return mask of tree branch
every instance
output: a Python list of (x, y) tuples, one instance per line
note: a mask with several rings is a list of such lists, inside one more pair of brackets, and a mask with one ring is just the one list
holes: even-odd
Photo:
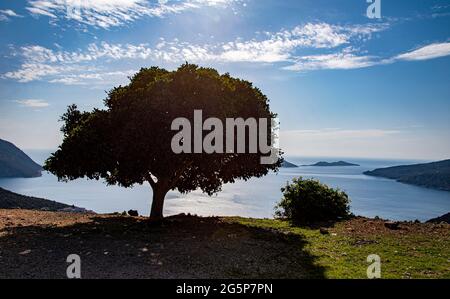
[(175, 172), (173, 176), (173, 180), (171, 180), (170, 185), (170, 189), (174, 188), (176, 183), (178, 182), (181, 175), (185, 170), (193, 164), (193, 163), (192, 159), (190, 162), (185, 165), (177, 171)]
[(156, 183), (152, 177), (152, 175), (150, 172), (146, 177), (147, 180), (150, 184), (153, 190), (155, 190), (156, 184)]

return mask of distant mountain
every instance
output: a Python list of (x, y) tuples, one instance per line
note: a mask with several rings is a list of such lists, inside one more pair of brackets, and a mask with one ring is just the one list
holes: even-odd
[(394, 179), (400, 182), (416, 185), (424, 187), (443, 190), (450, 191), (450, 159), (441, 161), (429, 163), (410, 165), (397, 166), (385, 168), (376, 169), (372, 171), (367, 171), (363, 173), (367, 175)]
[(25, 177), (25, 178), (41, 176), (42, 167), (36, 163), (22, 151), (13, 144), (7, 141), (0, 139), (0, 177)]
[(298, 166), (285, 160), (284, 160), (281, 165), (282, 168), (294, 168), (298, 167)]
[(308, 165), (301, 165), (304, 166), (319, 166), (323, 167), (338, 166), (360, 166), (357, 164), (355, 164), (343, 161), (331, 162), (327, 162), (321, 161), (314, 164)]

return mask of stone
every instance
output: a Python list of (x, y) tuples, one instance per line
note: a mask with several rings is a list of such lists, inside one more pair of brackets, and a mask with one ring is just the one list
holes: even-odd
[(329, 231), (325, 228), (320, 228), (320, 233), (323, 235), (328, 235), (329, 233)]
[(386, 228), (393, 230), (395, 230), (399, 229), (400, 222), (385, 222), (384, 225)]
[(139, 214), (137, 210), (129, 210), (128, 213), (129, 216), (133, 216), (135, 217), (139, 216)]

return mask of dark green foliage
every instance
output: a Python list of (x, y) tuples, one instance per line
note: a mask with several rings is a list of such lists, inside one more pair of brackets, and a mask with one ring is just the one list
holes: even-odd
[[(249, 82), (233, 78), (228, 74), (221, 75), (214, 69), (200, 67), (190, 64), (184, 64), (175, 71), (169, 71), (155, 67), (142, 69), (132, 77), (129, 85), (112, 88), (105, 100), (106, 109), (89, 112), (80, 112), (74, 105), (62, 116), (64, 140), (58, 150), (46, 161), (45, 168), (64, 180), (71, 180), (82, 177), (93, 179), (105, 179), (108, 184), (116, 184), (126, 187), (147, 182), (152, 186), (154, 197), (153, 202), (159, 202), (157, 209), (162, 211), (162, 202), (167, 191), (176, 190), (185, 193), (199, 188), (210, 195), (220, 191), (222, 184), (241, 179), (246, 180), (254, 176), (259, 177), (265, 175), (271, 170), (277, 170), (281, 162), (271, 165), (261, 165), (260, 160), (261, 154), (174, 154), (171, 148), (171, 140), (176, 132), (171, 130), (172, 121), (179, 117), (187, 118), (193, 124), (194, 110), (203, 110), (203, 119), (214, 117), (221, 119), (225, 124), (225, 118), (271, 118), (275, 116), (269, 109), (268, 98)], [(163, 214), (154, 216), (160, 218)]]
[(324, 184), (312, 179), (303, 179), (302, 177), (293, 179), (292, 183), (287, 183), (285, 187), (280, 190), (283, 192), (283, 197), (276, 207), (275, 215), (280, 218), (290, 220), (293, 224), (302, 225), (325, 221), (335, 221), (349, 216), (349, 199), (345, 192), (331, 188)]

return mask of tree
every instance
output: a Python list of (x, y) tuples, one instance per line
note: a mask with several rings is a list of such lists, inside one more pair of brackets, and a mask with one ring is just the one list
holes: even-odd
[[(64, 134), (64, 139), (58, 150), (47, 159), (44, 168), (57, 176), (59, 180), (66, 181), (84, 177), (91, 179), (103, 179), (109, 184), (127, 187), (148, 182), (153, 190), (153, 196), (150, 219), (162, 220), (164, 199), (169, 190), (177, 190), (183, 194), (198, 189), (210, 195), (220, 191), (223, 183), (231, 183), (238, 179), (246, 180), (252, 177), (259, 177), (267, 174), (270, 170), (277, 171), (281, 163), (281, 152), (277, 157), (279, 161), (270, 165), (260, 164), (260, 158), (265, 154), (260, 151), (256, 153), (183, 153), (175, 154), (171, 147), (171, 141), (176, 132), (171, 129), (172, 120), (181, 117), (193, 121), (194, 110), (202, 110), (203, 118), (215, 117), (225, 122), (225, 118), (265, 118), (270, 119), (276, 116), (269, 110), (268, 98), (250, 82), (234, 78), (227, 74), (220, 75), (216, 70), (185, 63), (175, 71), (168, 71), (159, 67), (143, 68), (131, 78), (129, 85), (116, 87), (109, 91), (105, 100), (105, 109), (95, 109), (91, 112), (81, 112), (73, 104), (61, 118), (64, 124), (61, 130)], [(267, 142), (272, 137), (268, 129)], [(209, 132), (202, 132), (204, 138)]]

